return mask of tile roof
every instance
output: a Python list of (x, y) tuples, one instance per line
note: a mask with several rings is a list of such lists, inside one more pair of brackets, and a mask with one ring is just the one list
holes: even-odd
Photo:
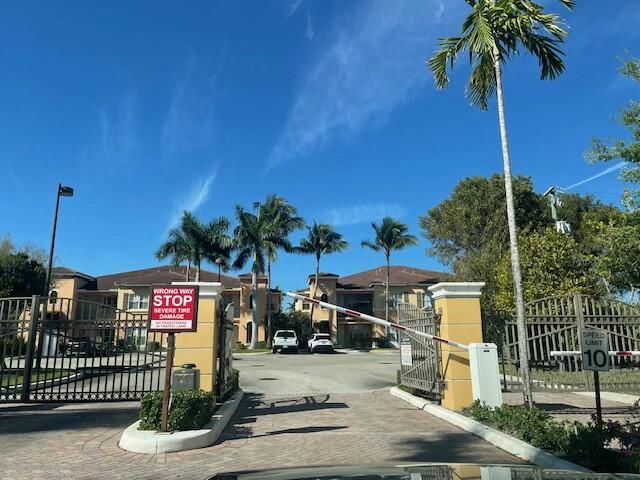
[(95, 280), (95, 277), (79, 271), (65, 267), (52, 267), (52, 275), (55, 277), (64, 277), (77, 276), (82, 277), (88, 279)]
[[(96, 277), (97, 281), (97, 288), (100, 290), (106, 290), (128, 285), (144, 285), (170, 283), (173, 281), (185, 281), (186, 271), (186, 267), (182, 266), (160, 266), (150, 268), (117, 273), (106, 275)], [(224, 288), (233, 288), (240, 287), (240, 280), (236, 277), (225, 275), (221, 275), (221, 282)], [(218, 273), (205, 270), (201, 270), (200, 275), (200, 280), (207, 282), (218, 282)], [(192, 267), (191, 274), (193, 280), (195, 275), (195, 271)]]
[[(390, 285), (419, 285), (423, 284), (428, 285), (436, 283), (445, 280), (450, 276), (446, 273), (404, 266), (390, 266)], [(386, 282), (386, 266), (381, 266), (373, 269), (337, 278), (337, 282), (340, 287), (350, 289), (367, 288), (372, 284)]]

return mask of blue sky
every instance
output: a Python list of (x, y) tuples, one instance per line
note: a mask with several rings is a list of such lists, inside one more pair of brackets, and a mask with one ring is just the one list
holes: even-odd
[[(456, 34), (468, 6), (461, 0), (354, 0), (228, 1), (210, 2), (3, 2), (0, 6), (0, 165), (4, 182), (0, 194), (0, 234), (9, 233), (18, 244), (48, 245), (57, 181), (74, 186), (77, 195), (61, 204), (56, 262), (96, 275), (156, 265), (153, 253), (183, 208), (192, 209), (202, 219), (232, 214), (236, 202), (248, 206), (274, 191), (292, 201), (306, 219), (333, 222), (352, 244), (348, 252), (323, 259), (323, 270), (344, 274), (383, 264), (382, 255), (360, 249), (360, 241), (371, 236), (370, 222), (386, 214), (403, 218), (418, 236), (417, 217), (446, 197), (460, 178), (497, 172), (502, 168), (495, 106), (485, 113), (469, 106), (462, 93), (468, 72), (464, 61), (454, 70), (449, 90), (436, 91), (425, 63), (440, 36)], [(635, 0), (617, 0), (605, 10), (593, 0), (581, 0), (574, 12), (563, 12), (572, 33), (566, 44), (567, 73), (554, 82), (540, 82), (536, 62), (524, 56), (513, 61), (505, 70), (505, 96), (514, 172), (531, 176), (540, 192), (551, 184), (567, 186), (604, 169), (610, 165), (588, 165), (582, 158), (592, 136), (619, 136), (625, 132), (611, 120), (620, 106), (638, 95), (636, 87), (617, 73), (618, 57), (638, 53), (640, 3)], [(301, 286), (314, 267), (313, 258), (282, 255), (274, 267), (274, 283), (288, 289)], [(614, 173), (574, 189), (617, 204), (623, 186)], [(394, 254), (393, 263), (436, 269), (442, 266), (424, 254), (427, 245), (422, 237), (418, 247)]]

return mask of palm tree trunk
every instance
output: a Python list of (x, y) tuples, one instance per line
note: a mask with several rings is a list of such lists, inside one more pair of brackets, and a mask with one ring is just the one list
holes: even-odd
[(271, 323), (272, 319), (271, 298), (270, 290), (271, 280), (271, 259), (267, 258), (267, 312), (267, 348), (271, 348), (272, 342), (272, 337), (271, 339), (272, 332)]
[(220, 284), (221, 280), (221, 266), (222, 265), (218, 264), (218, 281)]
[(258, 315), (257, 311), (258, 279), (257, 265), (256, 260), (254, 255), (254, 262), (252, 270), (252, 297), (253, 301), (251, 306), (252, 314), (252, 326), (251, 324), (252, 331), (251, 342), (249, 348), (253, 349), (257, 348), (258, 336)]
[(187, 265), (186, 274), (186, 281), (188, 282), (190, 279), (190, 275), (191, 261), (189, 260)]
[(533, 406), (528, 358), (528, 341), (525, 321), (524, 302), (517, 233), (511, 174), (511, 165), (504, 108), (500, 60), (497, 51), (494, 54), (494, 65), (496, 77), (496, 86), (500, 132), (501, 136), (506, 200), (512, 270), (515, 292), (518, 337), (519, 359), (523, 388), (524, 401), (529, 407)]
[[(315, 258), (317, 259), (317, 263), (315, 275), (313, 291), (311, 295), (310, 294), (311, 298), (315, 299), (317, 292), (319, 277), (320, 261), (320, 257), (318, 256)], [(311, 304), (310, 317), (311, 334), (313, 334), (313, 327), (314, 323), (313, 322), (314, 304)]]
[[(390, 271), (390, 256), (388, 252), (386, 255), (387, 266), (386, 264), (386, 272), (385, 295), (385, 319), (388, 323), (389, 319), (389, 293)], [(386, 328), (386, 343), (389, 343), (389, 338), (390, 330), (388, 326)]]

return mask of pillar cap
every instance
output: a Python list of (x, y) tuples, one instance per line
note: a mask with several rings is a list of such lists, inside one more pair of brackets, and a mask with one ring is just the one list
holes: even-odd
[(209, 298), (221, 296), (223, 290), (222, 283), (220, 282), (172, 282), (172, 285), (191, 286), (199, 286), (199, 297)]
[(428, 287), (428, 289), (432, 294), (432, 299), (434, 300), (442, 298), (477, 298), (481, 297), (481, 289), (485, 286), (485, 282), (441, 282)]

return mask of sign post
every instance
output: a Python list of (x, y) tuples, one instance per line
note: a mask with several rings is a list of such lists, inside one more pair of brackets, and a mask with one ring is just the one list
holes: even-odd
[(600, 371), (607, 371), (610, 369), (609, 358), (608, 334), (604, 331), (597, 329), (585, 329), (582, 333), (581, 345), (582, 351), (582, 364), (584, 370), (590, 370), (594, 372), (594, 384), (596, 407), (597, 421), (599, 426), (602, 426), (602, 413), (599, 374)]
[(169, 412), (171, 380), (175, 348), (175, 333), (184, 332), (195, 332), (197, 325), (198, 286), (184, 286), (164, 285), (162, 286), (152, 286), (149, 309), (150, 332), (161, 332), (168, 333), (167, 342), (167, 351), (161, 420), (161, 432), (167, 432)]

